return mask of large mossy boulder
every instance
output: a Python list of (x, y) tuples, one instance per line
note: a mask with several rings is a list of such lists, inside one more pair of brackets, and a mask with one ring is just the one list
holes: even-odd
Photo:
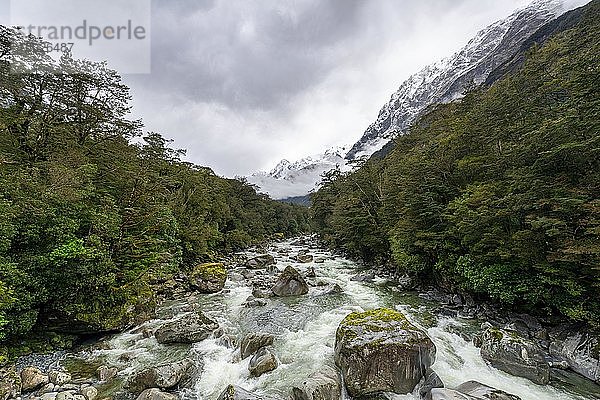
[(341, 323), (336, 332), (335, 357), (336, 365), (341, 369), (343, 380), (350, 396), (360, 399), (376, 393), (389, 392), (400, 394), (411, 393), (419, 382), (426, 374), (435, 359), (435, 346), (425, 332), (410, 323), (402, 313), (391, 309), (382, 308), (365, 312), (355, 312), (348, 315)]
[(484, 333), (482, 337), (481, 348), (481, 356), (494, 367), (512, 375), (526, 378), (537, 384), (548, 384), (550, 380), (550, 367), (545, 358), (545, 353), (538, 344), (531, 340), (521, 337), (516, 331), (504, 330), (493, 328), (489, 328)]
[(227, 271), (222, 263), (203, 263), (205, 264), (200, 264), (193, 268), (192, 272), (189, 274), (188, 278), (190, 286), (201, 293), (216, 293), (222, 290), (225, 284), (227, 277)]
[(193, 312), (184, 315), (174, 320), (169, 321), (160, 326), (155, 332), (155, 337), (158, 342), (163, 344), (170, 343), (193, 343), (201, 341), (209, 337), (220, 325), (200, 312)]
[(308, 285), (304, 279), (298, 271), (292, 267), (288, 265), (278, 278), (271, 291), (277, 296), (283, 297), (303, 295), (309, 292)]

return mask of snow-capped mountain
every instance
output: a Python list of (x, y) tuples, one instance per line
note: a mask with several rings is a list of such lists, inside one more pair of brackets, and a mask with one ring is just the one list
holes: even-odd
[(380, 149), (394, 137), (405, 132), (410, 126), (430, 105), (452, 101), (461, 97), (470, 86), (482, 84), (493, 70), (511, 58), (520, 47), (523, 42), (542, 26), (567, 10), (562, 0), (535, 0), (527, 6), (517, 10), (507, 18), (496, 22), (481, 31), (467, 43), (465, 47), (453, 55), (426, 67), (407, 79), (391, 97), (390, 101), (382, 107), (375, 122), (369, 126), (359, 141), (355, 143), (346, 156), (347, 160), (353, 160), (367, 158)]
[(412, 123), (431, 105), (452, 101), (461, 98), (470, 87), (486, 82), (490, 73), (517, 53), (525, 41), (541, 27), (574, 6), (573, 0), (534, 0), (527, 6), (517, 10), (508, 17), (492, 24), (479, 32), (469, 41), (465, 47), (451, 56), (424, 68), (404, 81), (380, 111), (376, 120), (366, 130), (360, 140), (353, 145), (347, 153), (342, 153), (340, 148), (331, 150), (319, 155), (306, 158), (294, 163), (284, 160), (268, 173), (258, 173), (248, 177), (248, 181), (256, 185), (275, 199), (306, 195), (318, 185), (322, 173), (339, 165), (343, 170), (348, 170), (362, 160), (366, 159), (381, 149), (392, 139), (398, 135), (405, 133)]
[(306, 195), (315, 188), (320, 180), (323, 173), (336, 168), (347, 170), (347, 162), (344, 157), (347, 152), (349, 147), (335, 147), (327, 150), (323, 153), (307, 157), (292, 163), (285, 159), (280, 162), (269, 172), (258, 172), (246, 178), (248, 182), (259, 187), (259, 191), (269, 194), (269, 196), (275, 199), (283, 199), (291, 197), (302, 196)]

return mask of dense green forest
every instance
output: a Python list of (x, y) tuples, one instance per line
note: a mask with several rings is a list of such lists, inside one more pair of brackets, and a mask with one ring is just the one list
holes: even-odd
[[(10, 28), (0, 28), (0, 342), (21, 337), (39, 328), (76, 333), (103, 331), (121, 328), (153, 301), (151, 286), (201, 261), (211, 260), (226, 252), (243, 248), (272, 236), (293, 235), (308, 230), (308, 209), (269, 200), (244, 182), (218, 177), (209, 169), (181, 161), (183, 152), (170, 148), (167, 140), (157, 133), (142, 134), (142, 122), (129, 120), (130, 95), (120, 76), (105, 65), (63, 56), (59, 62), (52, 61), (43, 51), (43, 44), (34, 38), (26, 38)], [(15, 52), (16, 45), (27, 47), (26, 53)], [(19, 67), (28, 68), (35, 68), (22, 74)]]
[(506, 304), (600, 325), (600, 1), (594, 1), (587, 6), (582, 18), (573, 28), (556, 34), (542, 46), (537, 45), (528, 51), (524, 65), (490, 87), (475, 88), (460, 101), (434, 107), (414, 125), (409, 133), (396, 139), (393, 151), (382, 159), (373, 158), (353, 173), (330, 172), (324, 178), (323, 187), (312, 196), (314, 222), (321, 235), (332, 244), (370, 262), (389, 262), (401, 273), (454, 290), (468, 292)]

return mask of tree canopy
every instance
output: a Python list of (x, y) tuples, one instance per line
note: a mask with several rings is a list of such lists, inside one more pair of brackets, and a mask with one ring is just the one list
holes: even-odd
[(354, 255), (373, 262), (391, 262), (400, 272), (456, 290), (462, 290), (533, 311), (550, 313), (597, 325), (600, 320), (600, 2), (594, 0), (586, 8), (580, 22), (571, 29), (558, 33), (543, 45), (530, 49), (523, 67), (487, 88), (475, 88), (459, 101), (435, 107), (418, 121), (407, 134), (396, 139), (394, 150), (383, 159), (373, 158), (353, 173), (327, 175), (322, 189), (312, 196), (314, 224), (323, 237)]
[[(307, 208), (272, 201), (244, 182), (217, 176), (210, 169), (182, 161), (183, 151), (172, 149), (166, 139), (156, 132), (142, 134), (142, 122), (128, 119), (131, 95), (118, 74), (103, 63), (72, 59), (68, 54), (55, 62), (46, 55), (39, 39), (24, 36), (10, 28), (0, 28), (0, 341), (17, 338), (39, 328), (68, 332), (93, 332), (119, 329), (142, 305), (153, 301), (152, 285), (200, 262), (212, 260), (224, 253), (244, 248), (277, 234), (294, 235), (310, 229)], [(15, 42), (28, 48), (28, 52), (14, 52)]]

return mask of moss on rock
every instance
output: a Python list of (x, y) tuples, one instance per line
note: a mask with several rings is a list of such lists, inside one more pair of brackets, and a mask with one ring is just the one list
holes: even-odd
[(366, 396), (380, 392), (411, 393), (435, 359), (435, 347), (424, 331), (411, 324), (401, 312), (387, 308), (381, 308), (364, 312), (354, 312), (345, 317), (338, 328), (336, 335), (335, 360), (342, 373), (346, 387), (351, 396), (356, 397)]
[(216, 293), (223, 289), (225, 283), (227, 278), (227, 271), (222, 263), (204, 263), (196, 266), (189, 275), (189, 282), (192, 287), (203, 293)]

